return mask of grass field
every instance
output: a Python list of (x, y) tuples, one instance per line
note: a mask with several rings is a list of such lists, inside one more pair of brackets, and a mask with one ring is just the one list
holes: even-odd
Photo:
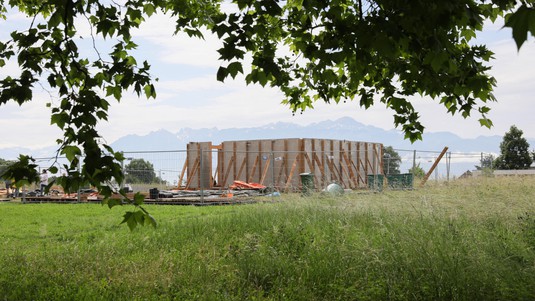
[(40, 204), (0, 203), (0, 300), (535, 300), (535, 179), (515, 177), (470, 179), (438, 184), (429, 182), (427, 187), (410, 191), (386, 191), (382, 193), (355, 193), (337, 197), (316, 196), (305, 198), (284, 195), (277, 202), (233, 206), (207, 207), (146, 206), (160, 223), (157, 228), (145, 227), (130, 231), (127, 226), (119, 224), (126, 208), (108, 208), (93, 204)]

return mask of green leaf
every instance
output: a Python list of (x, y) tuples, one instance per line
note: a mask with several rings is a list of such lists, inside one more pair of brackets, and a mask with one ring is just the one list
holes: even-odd
[(226, 69), (227, 69), (227, 73), (230, 74), (233, 79), (235, 78), (238, 73), (243, 73), (243, 71), (242, 64), (239, 62), (233, 62), (229, 64)]
[(58, 127), (62, 129), (64, 129), (66, 123), (69, 122), (69, 116), (65, 111), (59, 113), (51, 115), (51, 124), (57, 124)]
[(493, 123), (490, 119), (486, 118), (483, 118), (479, 119), (479, 121), (480, 125), (486, 127), (490, 129), (493, 125)]
[(489, 112), (491, 109), (489, 107), (483, 106), (484, 107), (480, 107), (478, 110), (481, 114), (485, 114)]
[(126, 223), (131, 231), (135, 229), (137, 225), (136, 216), (135, 217), (135, 212), (126, 212), (123, 217), (124, 217), (123, 222), (122, 220), (121, 224)]
[(154, 5), (150, 4), (151, 3), (146, 3), (145, 5), (144, 3), (143, 9), (144, 7), (144, 12), (150, 17), (151, 15), (155, 13), (156, 9), (155, 9)]
[(157, 227), (157, 223), (156, 219), (149, 214), (150, 213), (145, 212), (145, 219), (151, 226), (156, 227)]
[(107, 204), (110, 209), (116, 206), (121, 205), (123, 204), (122, 200), (117, 198), (106, 198), (103, 200), (103, 204)]
[(156, 92), (153, 84), (149, 84), (144, 86), (144, 91), (147, 99), (151, 97), (154, 98), (156, 98)]
[(96, 114), (99, 119), (104, 120), (108, 120), (108, 114), (104, 111), (97, 111)]
[(220, 66), (217, 73), (217, 80), (223, 82), (226, 77), (228, 74), (227, 68)]
[(518, 49), (519, 50), (523, 44), (527, 39), (527, 35), (528, 29), (535, 36), (535, 9), (526, 7), (524, 4), (517, 9), (517, 11), (507, 16), (507, 20), (504, 27), (508, 27), (512, 28), (512, 34)]
[(134, 195), (134, 199), (133, 201), (134, 205), (138, 206), (143, 204), (145, 197), (144, 195), (139, 192), (138, 192)]
[(115, 160), (120, 161), (124, 161), (125, 159), (124, 154), (121, 152), (115, 152), (114, 155)]
[(145, 214), (141, 211), (135, 211), (133, 214), (135, 222), (140, 225), (143, 226), (144, 226), (145, 218)]

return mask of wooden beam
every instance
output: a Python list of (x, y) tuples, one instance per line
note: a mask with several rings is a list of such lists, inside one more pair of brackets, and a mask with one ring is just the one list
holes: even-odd
[[(287, 166), (286, 159), (283, 158), (285, 157), (281, 157), (283, 161), (280, 166), (279, 171), (279, 172), (278, 176), (276, 180), (276, 184), (280, 183), (281, 177), (282, 177), (282, 173), (286, 171)], [(272, 184), (275, 186), (275, 183)], [(287, 174), (286, 175), (287, 177)]]
[(247, 157), (245, 155), (244, 159), (243, 159), (238, 172), (235, 179), (240, 180), (241, 175), (246, 164)]
[[(355, 181), (355, 176), (352, 169), (352, 163), (348, 157), (345, 151), (345, 150), (342, 149), (341, 151), (343, 158), (345, 161), (349, 174), (350, 184), (352, 179), (355, 186), (356, 187), (358, 187), (358, 184), (356, 180)], [(353, 188), (351, 185), (350, 186), (350, 188)]]
[[(213, 177), (212, 178), (212, 182), (215, 184), (216, 182), (217, 177), (218, 179), (219, 173), (218, 175), (219, 170), (217, 168)], [(218, 186), (217, 187), (221, 188), (223, 187), (219, 184), (221, 183), (217, 183), (217, 185), (212, 185), (214, 186)]]
[(314, 161), (312, 161), (309, 157), (307, 153), (304, 153), (305, 160), (308, 165), (309, 169), (310, 167), (311, 172), (314, 176), (313, 177), (314, 183), (316, 187), (320, 187), (319, 182), (316, 177), (317, 176), (315, 172), (314, 167), (313, 165)]
[[(382, 166), (382, 157), (380, 157), (379, 158), (379, 153), (378, 155), (376, 144), (373, 144), (372, 147), (373, 147), (374, 161), (377, 161), (374, 167), (374, 170), (380, 174), (384, 174)], [(382, 156), (382, 146), (381, 148), (381, 156)], [(377, 168), (378, 170), (375, 169)]]
[(185, 188), (186, 190), (189, 189), (190, 186), (193, 179), (193, 175), (195, 175), (195, 172), (199, 169), (200, 161), (199, 157), (198, 156), (194, 162), (193, 166), (193, 170), (191, 170), (191, 174), (188, 174), (188, 177), (187, 182)]
[(269, 169), (269, 166), (271, 158), (269, 156), (268, 159), (267, 158), (265, 166), (261, 179), (260, 183), (262, 186), (265, 180), (265, 178)]
[(201, 145), (199, 142), (197, 145), (197, 152), (199, 160), (199, 164), (198, 169), (196, 168), (194, 168), (198, 170), (197, 181), (197, 188), (200, 188), (201, 186), (201, 175), (202, 171), (201, 168), (200, 163), (202, 159), (201, 157), (202, 157)]
[(288, 192), (291, 182), (293, 175), (294, 172), (296, 167), (297, 167), (297, 163), (299, 156), (296, 156), (296, 157), (293, 163), (287, 180), (284, 191), (287, 192)]
[(353, 156), (356, 160), (356, 164), (354, 160), (351, 160), (351, 163), (356, 172), (357, 178), (357, 187), (359, 188), (361, 185), (361, 180), (363, 185), (366, 185), (366, 182), (364, 178), (363, 173), (360, 169), (361, 164), (360, 161), (360, 155), (359, 153), (360, 149), (359, 144), (360, 146), (360, 142), (354, 142), (355, 144), (355, 148), (354, 146), (353, 151), (355, 155), (350, 157), (353, 158)]
[(259, 155), (260, 157), (259, 153), (256, 157), (255, 161), (253, 165), (251, 173), (247, 181), (248, 183), (253, 182), (252, 179), (254, 176), (255, 175), (257, 166), (259, 162)]
[(250, 148), (251, 142), (249, 141), (247, 141), (245, 145), (245, 155), (246, 165), (247, 167), (245, 169), (245, 176), (246, 182), (249, 177), (250, 177), (249, 174), (249, 167), (248, 169), (249, 161), (249, 156), (251, 151)]
[(366, 183), (365, 177), (362, 176), (362, 173), (360, 173), (357, 166), (356, 167), (354, 161), (351, 161), (352, 166), (354, 167), (357, 172), (357, 188), (360, 187), (361, 180), (363, 184), (367, 184)]
[(449, 148), (447, 147), (446, 146), (435, 161), (431, 168), (425, 176), (420, 185), (421, 187), (424, 186), (427, 181), (429, 177), (433, 172), (440, 161)]
[(263, 150), (262, 145), (262, 141), (260, 140), (258, 140), (258, 155), (260, 160), (259, 163), (259, 171), (260, 181), (261, 179), (261, 175), (263, 174), (263, 170), (262, 169), (263, 165), (261, 164), (262, 156), (262, 152)]
[[(381, 145), (381, 154), (379, 158), (380, 160), (380, 165), (379, 163), (381, 174), (385, 175), (383, 174), (385, 174), (384, 170), (384, 166), (383, 162), (384, 158), (384, 147), (385, 146)], [(375, 150), (375, 147), (374, 148)]]
[(179, 178), (177, 187), (180, 188), (185, 174), (187, 169), (187, 165), (188, 161), (186, 159), (185, 161)]
[(322, 174), (323, 177), (324, 175), (324, 167), (321, 163), (321, 162), (318, 157), (317, 154), (314, 154), (313, 162), (314, 161), (315, 161), (319, 168)]
[(343, 186), (346, 186), (345, 182), (343, 178), (343, 176), (341, 172), (336, 166), (335, 161), (334, 163), (334, 159), (330, 159), (332, 160), (332, 165), (337, 174), (338, 174), (340, 183), (342, 183)]
[[(335, 167), (333, 161), (335, 159), (330, 158), (329, 159), (330, 155), (325, 155), (327, 164), (327, 166), (329, 169), (331, 175), (331, 179), (327, 180), (330, 182), (331, 180), (332, 182), (333, 174), (335, 178), (336, 178), (337, 174), (337, 170), (335, 170)], [(335, 181), (338, 180), (336, 179), (335, 179)]]
[(233, 166), (233, 172), (234, 180), (238, 180), (237, 175), (237, 143), (235, 140), (233, 143), (233, 159), (234, 157)]
[(227, 169), (223, 178), (223, 183), (220, 185), (224, 186), (228, 186), (226, 185), (228, 178), (231, 168), (235, 165), (233, 164), (235, 160), (235, 159), (234, 155), (233, 155), (230, 160)]
[(362, 160), (365, 174), (367, 180), (367, 176), (369, 173), (368, 168), (369, 164), (368, 155), (368, 150), (367, 143), (364, 143), (364, 159)]

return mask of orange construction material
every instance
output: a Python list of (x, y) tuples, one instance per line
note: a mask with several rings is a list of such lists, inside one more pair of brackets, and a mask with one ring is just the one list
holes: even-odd
[(250, 189), (261, 190), (267, 188), (267, 187), (261, 184), (257, 183), (248, 183), (241, 181), (236, 180), (233, 183), (229, 188), (234, 190), (245, 189)]

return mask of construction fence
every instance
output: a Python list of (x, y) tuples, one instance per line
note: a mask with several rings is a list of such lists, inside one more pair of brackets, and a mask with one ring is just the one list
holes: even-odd
[[(284, 151), (276, 149), (244, 150), (232, 142), (230, 149), (218, 146), (214, 149), (201, 144), (194, 144), (186, 150), (162, 151), (140, 151), (124, 152), (125, 159), (123, 166), (125, 177), (125, 183), (113, 183), (119, 188), (126, 187), (135, 192), (147, 192), (151, 189), (166, 190), (227, 190), (237, 181), (248, 183), (256, 183), (266, 187), (267, 191), (296, 192), (303, 190), (303, 175), (307, 175), (316, 191), (324, 190), (329, 184), (335, 183), (346, 189), (356, 190), (369, 188), (370, 176), (387, 175), (398, 173), (405, 174), (418, 167), (427, 173), (442, 151), (396, 150), (401, 159), (397, 168), (388, 162), (393, 159), (383, 153), (382, 145), (368, 143), (359, 145), (347, 143), (338, 148), (329, 146), (329, 150), (323, 150), (319, 147), (302, 151)], [(446, 152), (429, 177), (430, 181), (449, 181), (462, 175), (465, 171), (475, 169), (475, 165), (479, 165), (483, 153), (458, 153)], [(59, 174), (65, 173), (60, 167), (67, 161), (64, 157), (36, 158), (39, 172), (54, 165), (60, 168)], [(26, 189), (36, 189), (37, 185)]]

